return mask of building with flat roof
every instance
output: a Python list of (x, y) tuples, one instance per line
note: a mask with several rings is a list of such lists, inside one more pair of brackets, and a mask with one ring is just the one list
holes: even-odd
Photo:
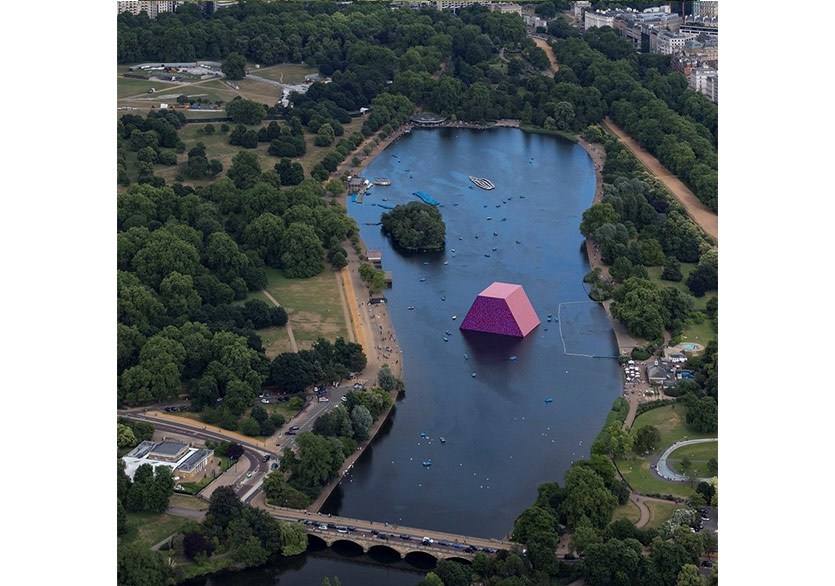
[(714, 69), (706, 67), (699, 67), (691, 70), (688, 76), (688, 85), (690, 89), (700, 92), (716, 103), (718, 103), (718, 72)]
[(160, 14), (166, 12), (173, 12), (175, 7), (176, 3), (172, 1), (144, 1), (140, 0), (136, 1), (123, 1), (119, 0), (117, 4), (118, 13), (127, 12), (137, 15), (144, 10), (151, 19), (155, 19)]
[(195, 448), (181, 442), (170, 440), (155, 442), (146, 440), (142, 442), (122, 458), (125, 463), (125, 473), (132, 479), (137, 469), (144, 464), (148, 464), (155, 468), (159, 466), (167, 466), (172, 470), (172, 474), (177, 482), (190, 482), (202, 477), (203, 473), (207, 470), (214, 452), (204, 448)]
[(677, 53), (683, 50), (685, 43), (689, 38), (685, 35), (668, 31), (660, 31), (658, 35), (655, 53), (670, 55)]
[(597, 27), (609, 26), (612, 27), (614, 23), (615, 17), (621, 12), (615, 11), (594, 11), (586, 10), (584, 13), (584, 28), (587, 29)]

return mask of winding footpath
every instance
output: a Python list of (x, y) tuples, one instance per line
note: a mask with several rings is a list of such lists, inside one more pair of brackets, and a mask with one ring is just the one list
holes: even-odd
[[(291, 322), (289, 314), (287, 319), (286, 328), (288, 335), (291, 347), (294, 353), (298, 353), (299, 350), (293, 333)], [(266, 289), (262, 289), (262, 293), (273, 303), (275, 307), (281, 307), (279, 303), (275, 299)]]
[[(701, 443), (714, 442), (718, 441), (718, 438), (708, 438), (706, 439), (696, 439), (677, 442), (665, 450), (660, 457), (657, 464), (657, 471), (658, 475), (666, 480), (677, 482), (683, 482), (687, 481), (687, 477), (672, 470), (667, 464), (667, 459), (670, 454), (677, 449), (684, 446)], [(706, 478), (698, 478), (699, 482), (709, 480)]]

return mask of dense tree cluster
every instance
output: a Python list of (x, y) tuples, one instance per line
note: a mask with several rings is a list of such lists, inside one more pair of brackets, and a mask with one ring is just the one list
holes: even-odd
[(620, 38), (609, 26), (587, 30), (581, 38), (574, 37), (559, 39), (553, 46), (561, 67), (558, 76), (572, 76), (585, 88), (596, 88), (608, 107), (610, 117), (689, 186), (701, 201), (715, 211), (718, 206), (718, 158), (716, 148), (716, 109), (705, 97), (686, 89), (686, 79), (678, 73), (666, 73), (668, 67), (654, 57), (639, 57), (627, 40)]
[(299, 392), (314, 384), (322, 384), (349, 378), (350, 373), (361, 371), (366, 365), (367, 360), (360, 344), (345, 341), (339, 337), (332, 343), (320, 337), (310, 350), (302, 350), (297, 353), (281, 353), (273, 360), (270, 372), (270, 381), (281, 392)]
[(138, 467), (132, 481), (124, 471), (124, 461), (119, 458), (117, 469), (118, 474), (117, 485), (117, 497), (120, 505), (124, 506), (125, 510), (132, 513), (149, 512), (160, 514), (167, 510), (170, 497), (173, 492), (174, 482), (170, 468), (166, 466), (153, 467), (149, 464), (144, 464)]
[(445, 242), (445, 225), (440, 213), (437, 208), (428, 204), (414, 201), (404, 205), (399, 205), (389, 212), (381, 214), (382, 228), (384, 233), (391, 236), (395, 244), (404, 250), (413, 251), (438, 250), (443, 249)]

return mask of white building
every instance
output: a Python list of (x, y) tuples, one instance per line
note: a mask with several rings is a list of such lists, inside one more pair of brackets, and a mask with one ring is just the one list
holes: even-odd
[(718, 19), (718, 1), (714, 0), (698, 0), (693, 2), (693, 16), (698, 17), (714, 19)]
[(547, 27), (547, 21), (535, 15), (531, 15), (523, 14), (522, 18), (526, 25), (527, 26), (535, 28), (542, 27)]
[(474, 4), (489, 5), (493, 3), (489, 1), (476, 1), (454, 0), (436, 0), (434, 3), (437, 10), (457, 10), (460, 8), (465, 8)]
[(689, 37), (686, 35), (679, 33), (675, 33), (668, 31), (662, 31), (658, 33), (656, 48), (655, 52), (660, 54), (671, 55), (679, 52), (683, 50), (686, 42)]
[(582, 19), (584, 11), (589, 10), (591, 5), (591, 1), (575, 1), (573, 7), (573, 13), (576, 19)]
[(718, 71), (711, 68), (702, 67), (691, 69), (688, 79), (688, 85), (690, 89), (700, 92), (716, 103), (718, 103)]
[(213, 450), (193, 448), (187, 444), (170, 440), (165, 440), (161, 442), (143, 441), (130, 452), (121, 459), (125, 462), (125, 472), (132, 480), (137, 469), (144, 464), (148, 464), (155, 468), (159, 466), (165, 466), (170, 468), (175, 479), (188, 482), (192, 481), (203, 471), (207, 469), (213, 455)]
[(155, 19), (160, 13), (168, 12), (172, 12), (177, 3), (173, 1), (151, 1), (135, 0), (121, 1), (117, 1), (118, 13), (129, 12), (137, 16), (141, 11), (145, 11), (151, 19)]
[(490, 6), (490, 10), (502, 13), (514, 13), (522, 15), (522, 7), (516, 3), (500, 2), (498, 3), (492, 3)]
[(614, 20), (618, 13), (614, 12), (607, 12), (595, 11), (597, 12), (586, 11), (584, 19), (584, 28), (589, 29), (594, 27), (613, 26)]

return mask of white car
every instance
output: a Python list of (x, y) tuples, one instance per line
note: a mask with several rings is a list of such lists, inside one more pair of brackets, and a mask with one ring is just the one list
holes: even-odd
[(269, 404), (269, 401), (266, 399), (261, 399), (261, 403), (265, 404)]
[(318, 398), (318, 402), (329, 402), (329, 398), (326, 396), (321, 396)]
[(344, 396), (340, 398), (343, 403), (347, 403), (347, 398), (348, 397)]

